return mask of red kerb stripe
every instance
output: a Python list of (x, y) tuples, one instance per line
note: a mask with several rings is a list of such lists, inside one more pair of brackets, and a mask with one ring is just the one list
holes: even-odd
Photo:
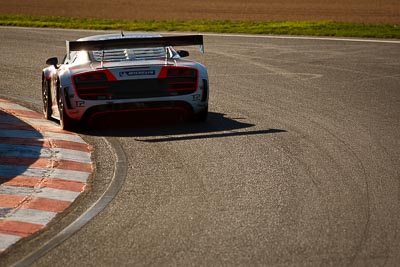
[(32, 209), (44, 211), (55, 212), (59, 213), (65, 210), (72, 202), (67, 201), (57, 200), (44, 198), (34, 197), (30, 197), (10, 195), (0, 195), (0, 203), (1, 203), (0, 207), (5, 208), (9, 208), (16, 209), (14, 208)]
[[(70, 191), (77, 192), (83, 192), (85, 188), (86, 183), (74, 181), (64, 180), (61, 178), (45, 178), (45, 179), (38, 177), (34, 177), (18, 176), (16, 177), (0, 177), (0, 183), (6, 186), (27, 187), (34, 188), (32, 187), (41, 188), (47, 188), (45, 187), (51, 188)], [(2, 204), (0, 201), (0, 206)]]
[(15, 235), (23, 237), (25, 237), (43, 228), (45, 226), (43, 225), (35, 224), (22, 222), (14, 221), (0, 220), (0, 233), (8, 234), (11, 235)]
[(93, 148), (89, 145), (85, 143), (81, 143), (61, 140), (49, 140), (51, 139), (40, 140), (32, 138), (26, 138), (6, 137), (0, 137), (0, 143), (2, 144), (6, 144), (25, 145), (40, 146), (48, 148), (56, 147), (57, 148), (62, 148), (81, 151), (82, 152), (91, 152)]
[(19, 206), (23, 202), (26, 197), (25, 196), (7, 195), (0, 195), (0, 207), (5, 208), (15, 208)]
[(53, 168), (67, 170), (87, 172), (93, 172), (92, 164), (66, 160), (55, 159), (39, 158), (19, 157), (11, 156), (0, 156), (0, 164), (3, 165), (26, 166), (30, 168)]
[(7, 112), (13, 115), (22, 117), (31, 118), (39, 119), (43, 119), (43, 115), (37, 112), (28, 110), (9, 109), (8, 109)]
[(56, 212), (61, 212), (65, 210), (71, 203), (72, 202), (43, 198), (33, 197), (26, 201), (21, 205), (21, 208), (28, 209), (32, 209), (45, 211)]

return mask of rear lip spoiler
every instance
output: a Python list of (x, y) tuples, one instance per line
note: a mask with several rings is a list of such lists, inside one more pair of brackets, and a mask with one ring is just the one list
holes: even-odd
[(154, 37), (138, 38), (127, 38), (113, 39), (103, 40), (81, 41), (66, 41), (67, 53), (68, 57), (71, 51), (79, 51), (84, 50), (88, 51), (101, 50), (120, 49), (127, 48), (135, 48), (156, 47), (183, 46), (200, 45), (201, 52), (204, 53), (203, 35), (187, 35), (183, 36)]

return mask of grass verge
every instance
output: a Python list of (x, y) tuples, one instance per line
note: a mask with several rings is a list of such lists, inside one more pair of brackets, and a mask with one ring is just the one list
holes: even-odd
[(0, 26), (38, 27), (61, 28), (86, 29), (109, 30), (140, 31), (191, 31), (200, 32), (233, 33), (266, 34), (295, 35), (330, 36), (355, 37), (386, 38), (395, 38), (400, 39), (400, 26), (387, 24), (370, 24), (324, 21), (319, 21), (277, 22), (256, 22), (244, 21), (240, 22), (228, 21), (208, 21), (204, 20), (190, 21), (179, 21), (175, 20), (161, 21), (138, 21), (116, 20), (106, 20), (83, 18), (53, 17), (41, 17), (21, 15), (0, 15)]

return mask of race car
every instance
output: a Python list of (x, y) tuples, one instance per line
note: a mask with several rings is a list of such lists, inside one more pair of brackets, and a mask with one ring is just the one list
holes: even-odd
[(103, 114), (110, 114), (117, 116), (122, 112), (176, 110), (180, 112), (185, 112), (196, 121), (206, 121), (208, 112), (209, 81), (206, 67), (200, 63), (182, 58), (189, 56), (189, 52), (185, 50), (174, 50), (175, 46), (187, 46), (198, 45), (204, 53), (203, 35), (165, 36), (152, 34), (122, 33), (112, 34), (92, 36), (79, 39), (75, 41), (66, 41), (66, 55), (60, 64), (56, 57), (50, 58), (46, 61), (47, 67), (43, 69), (42, 78), (42, 95), (44, 116), (48, 119), (54, 118), (59, 120), (61, 128), (67, 130), (73, 130), (82, 122)]

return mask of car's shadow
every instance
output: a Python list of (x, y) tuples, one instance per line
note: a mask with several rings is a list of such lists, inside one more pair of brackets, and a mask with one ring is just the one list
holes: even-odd
[(163, 142), (227, 137), (232, 136), (242, 136), (268, 134), (286, 132), (286, 130), (276, 129), (252, 130), (247, 129), (254, 127), (255, 124), (246, 123), (244, 118), (230, 118), (221, 113), (209, 112), (208, 118), (206, 122), (192, 122), (184, 117), (166, 113), (142, 114), (135, 116), (130, 115), (106, 118), (106, 116), (98, 120), (89, 123), (89, 128), (81, 133), (97, 136), (122, 137), (136, 137), (135, 140), (146, 142)]
[[(30, 125), (11, 114), (0, 110), (0, 184), (13, 185), (20, 183), (19, 181), (12, 181), (15, 177), (24, 176), (28, 176), (27, 172), (32, 164), (36, 162), (40, 157), (44, 146), (43, 135)], [(4, 214), (4, 210), (0, 210), (0, 219)]]

